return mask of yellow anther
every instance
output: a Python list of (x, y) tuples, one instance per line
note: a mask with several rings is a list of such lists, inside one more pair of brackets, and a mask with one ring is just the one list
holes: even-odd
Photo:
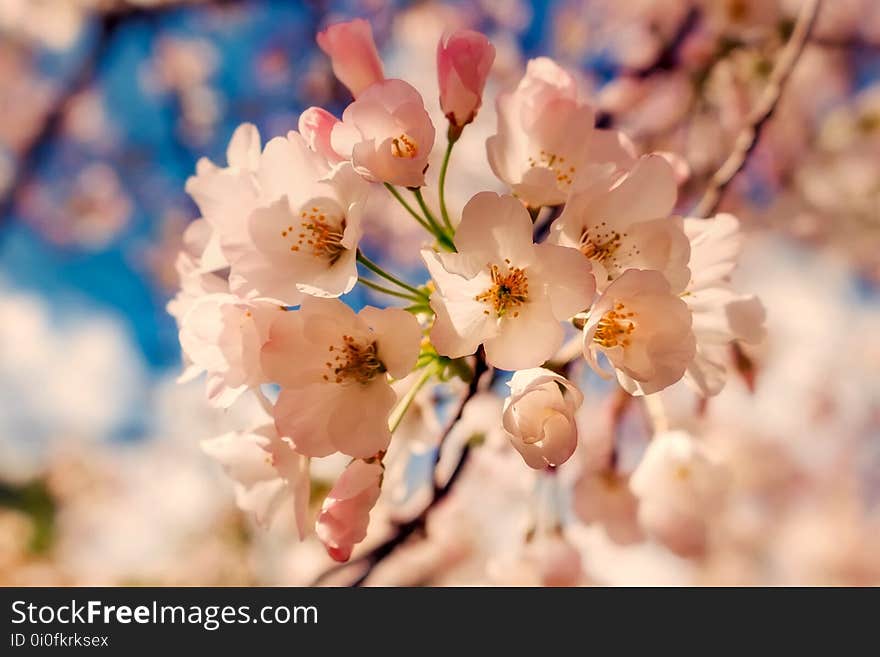
[[(492, 283), (491, 287), (475, 297), (475, 300), (488, 304), (491, 310), (484, 310), (485, 314), (491, 314), (492, 310), (498, 317), (503, 317), (509, 310), (518, 308), (528, 300), (528, 278), (524, 269), (511, 266), (510, 261), (505, 261), (506, 271), (497, 265), (493, 264), (489, 266)], [(514, 310), (513, 316), (517, 317), (520, 311)]]
[(391, 151), (393, 156), (398, 158), (409, 159), (415, 158), (418, 154), (419, 150), (418, 145), (414, 139), (404, 133), (392, 139)]

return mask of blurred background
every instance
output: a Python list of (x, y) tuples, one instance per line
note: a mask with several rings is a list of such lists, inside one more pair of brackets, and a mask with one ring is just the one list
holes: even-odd
[[(474, 191), (500, 188), (486, 162), (483, 141), (495, 131), (494, 94), (516, 83), (528, 58), (548, 54), (579, 74), (601, 112), (601, 122), (625, 130), (641, 150), (677, 153), (689, 167), (679, 206), (690, 209), (733, 146), (791, 30), (799, 0), (474, 0), (455, 2), (208, 0), (0, 0), (0, 584), (306, 584), (330, 564), (319, 545), (294, 541), (285, 525), (259, 531), (235, 509), (231, 485), (199, 450), (199, 440), (245, 426), (259, 411), (244, 401), (225, 414), (208, 408), (201, 383), (178, 387), (180, 356), (175, 323), (164, 309), (177, 284), (174, 261), (184, 227), (198, 212), (182, 188), (201, 155), (220, 162), (232, 130), (244, 120), (257, 124), (265, 140), (295, 128), (300, 110), (318, 104), (340, 114), (348, 100), (313, 38), (328, 22), (359, 16), (370, 19), (389, 76), (403, 77), (420, 89), (440, 126), (434, 64), (436, 40), (446, 27), (468, 26), (489, 34), (498, 51), (484, 108), (455, 150), (449, 184), (451, 203), (458, 209)], [(759, 294), (768, 310), (768, 339), (747, 355), (721, 395), (701, 405), (679, 385), (665, 395), (673, 425), (691, 429), (725, 455), (733, 481), (723, 512), (713, 520), (711, 547), (700, 558), (683, 559), (650, 542), (623, 541), (600, 522), (566, 526), (567, 539), (581, 554), (580, 584), (880, 584), (880, 4), (875, 0), (825, 0), (808, 45), (746, 166), (723, 196), (721, 208), (738, 214), (749, 235), (736, 283), (739, 290)], [(529, 485), (521, 461), (500, 456), (469, 462), (470, 475), (428, 526), (428, 538), (376, 571), (376, 583), (531, 583), (523, 555), (506, 553)], [(366, 248), (398, 272), (418, 275), (418, 236), (390, 204), (373, 204)], [(474, 487), (489, 474), (498, 484), (490, 495)]]

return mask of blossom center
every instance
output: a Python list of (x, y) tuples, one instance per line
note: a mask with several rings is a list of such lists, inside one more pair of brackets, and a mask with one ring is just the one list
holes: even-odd
[(601, 481), (608, 491), (615, 491), (621, 488), (624, 482), (619, 474), (611, 467), (609, 467), (600, 474)]
[(726, 6), (726, 11), (729, 19), (735, 22), (741, 22), (748, 18), (750, 12), (748, 4), (745, 0), (729, 0)]
[(327, 260), (331, 265), (336, 263), (346, 249), (342, 243), (346, 222), (345, 218), (337, 205), (331, 201), (314, 200), (302, 206), (299, 215), (299, 227), (292, 225), (281, 231), (281, 237), (292, 242), (290, 252), (306, 252), (317, 258)]
[(593, 336), (593, 342), (604, 348), (612, 348), (617, 346), (628, 347), (631, 343), (630, 335), (634, 332), (636, 324), (633, 320), (635, 313), (626, 311), (624, 304), (618, 302), (613, 309), (608, 311), (600, 318)]
[(392, 139), (391, 150), (393, 156), (397, 158), (410, 159), (417, 157), (419, 151), (418, 144), (415, 140), (405, 133), (403, 133)]
[(865, 134), (871, 134), (880, 129), (880, 112), (874, 113), (867, 113), (859, 118), (857, 121), (857, 127), (859, 131)]
[[(516, 309), (528, 300), (528, 279), (524, 269), (512, 266), (509, 260), (505, 260), (506, 270), (494, 264), (489, 265), (492, 284), (488, 289), (476, 296), (475, 300), (488, 304), (498, 317), (502, 317), (513, 309), (512, 317), (517, 317), (520, 313)], [(492, 311), (488, 309), (483, 312), (488, 315)]]
[(566, 163), (566, 157), (541, 149), (537, 156), (528, 156), (528, 163), (530, 168), (540, 167), (545, 168), (554, 173), (556, 179), (557, 185), (564, 187), (571, 185), (576, 171), (576, 167)]
[[(620, 258), (619, 250), (623, 239), (627, 237), (627, 233), (621, 233), (607, 227), (607, 223), (603, 221), (596, 226), (588, 226), (583, 229), (578, 244), (579, 249), (590, 261), (601, 262), (606, 269), (608, 280), (612, 280), (617, 269)], [(623, 255), (631, 257), (640, 255), (640, 249), (633, 244), (629, 249), (629, 253)]]
[(369, 382), (378, 375), (385, 372), (386, 368), (378, 356), (378, 350), (376, 342), (360, 343), (353, 337), (349, 335), (343, 335), (342, 346), (329, 345), (330, 359), (324, 364), (328, 371), (323, 377), (325, 381), (332, 382), (339, 384), (350, 382), (365, 384)]

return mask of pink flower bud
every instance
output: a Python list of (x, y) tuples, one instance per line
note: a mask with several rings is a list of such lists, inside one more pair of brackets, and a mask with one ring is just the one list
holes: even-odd
[(583, 402), (583, 396), (576, 386), (560, 375), (541, 367), (516, 371), (509, 383), (510, 395), (505, 402), (503, 414), (503, 425), (512, 443), (528, 465), (536, 469), (541, 469), (562, 464), (574, 453), (578, 435), (574, 414)]
[(316, 535), (323, 542), (328, 553), (335, 561), (344, 562), (350, 558), (354, 545), (362, 541), (366, 536), (369, 520), (369, 514), (379, 497), (383, 468), (379, 462), (367, 462), (359, 459), (351, 462), (336, 482), (324, 502), (316, 523)]
[(333, 71), (339, 81), (349, 89), (355, 98), (371, 85), (384, 79), (383, 67), (376, 48), (370, 24), (361, 18), (332, 25), (317, 35), (317, 44), (330, 57)]
[(300, 115), (298, 126), (299, 131), (311, 150), (321, 155), (332, 165), (344, 160), (332, 147), (330, 141), (330, 135), (333, 128), (339, 121), (336, 117), (322, 108), (316, 107), (310, 107)]
[(483, 34), (469, 30), (458, 30), (444, 36), (438, 44), (437, 61), (441, 108), (453, 126), (460, 128), (472, 121), (481, 105), (483, 91), (488, 74), (495, 57), (495, 48)]

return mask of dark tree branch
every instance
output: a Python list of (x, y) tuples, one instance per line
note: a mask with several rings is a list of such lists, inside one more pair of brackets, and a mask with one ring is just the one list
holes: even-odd
[(560, 215), (564, 209), (564, 205), (560, 205), (549, 207), (550, 212), (542, 219), (535, 223), (533, 234), (533, 238), (536, 243), (544, 240), (549, 233), (550, 228), (552, 224)]
[(637, 69), (624, 70), (621, 75), (643, 79), (649, 77), (655, 73), (674, 70), (678, 66), (680, 52), (682, 45), (699, 24), (701, 15), (700, 8), (692, 7), (681, 22), (673, 35), (658, 54), (654, 62), (647, 66)]
[(744, 167), (757, 145), (762, 132), (777, 107), (786, 84), (809, 39), (820, 4), (820, 0), (805, 0), (790, 37), (777, 59), (766, 86), (751, 112), (744, 127), (737, 137), (732, 152), (712, 177), (703, 196), (690, 215), (697, 217), (708, 217), (715, 213), (729, 184)]
[[(434, 478), (432, 494), (430, 500), (423, 510), (410, 520), (396, 525), (391, 536), (368, 552), (345, 564), (329, 569), (316, 578), (312, 585), (318, 585), (326, 581), (330, 576), (349, 569), (354, 570), (359, 564), (365, 568), (362, 573), (352, 582), (350, 586), (362, 586), (376, 566), (416, 533), (424, 530), (429, 512), (449, 494), (464, 469), (470, 453), (470, 448), (466, 445), (460, 454), (459, 459), (450, 477), (441, 484)], [(436, 471), (442, 446), (461, 418), (468, 403), (491, 382), (492, 376), (486, 374), (493, 370), (486, 364), (484, 352), (481, 347), (476, 356), (473, 375), (467, 389), (443, 429), (437, 452), (434, 458), (432, 471)]]
[[(692, 7), (685, 16), (672, 36), (658, 54), (654, 61), (650, 64), (641, 68), (633, 69), (625, 69), (620, 72), (621, 77), (644, 79), (661, 72), (672, 71), (678, 66), (681, 47), (689, 36), (700, 23), (701, 13), (698, 7)], [(596, 116), (595, 127), (601, 129), (609, 129), (614, 126), (615, 118), (612, 113), (605, 111), (599, 111)]]
[(18, 159), (15, 172), (6, 191), (0, 201), (0, 222), (10, 220), (16, 204), (17, 195), (31, 178), (39, 163), (50, 149), (68, 110), (71, 99), (84, 90), (92, 83), (98, 64), (107, 49), (118, 22), (109, 16), (104, 16), (101, 20), (90, 52), (85, 55), (79, 68), (66, 85), (58, 94), (53, 104), (45, 114), (41, 126)]

